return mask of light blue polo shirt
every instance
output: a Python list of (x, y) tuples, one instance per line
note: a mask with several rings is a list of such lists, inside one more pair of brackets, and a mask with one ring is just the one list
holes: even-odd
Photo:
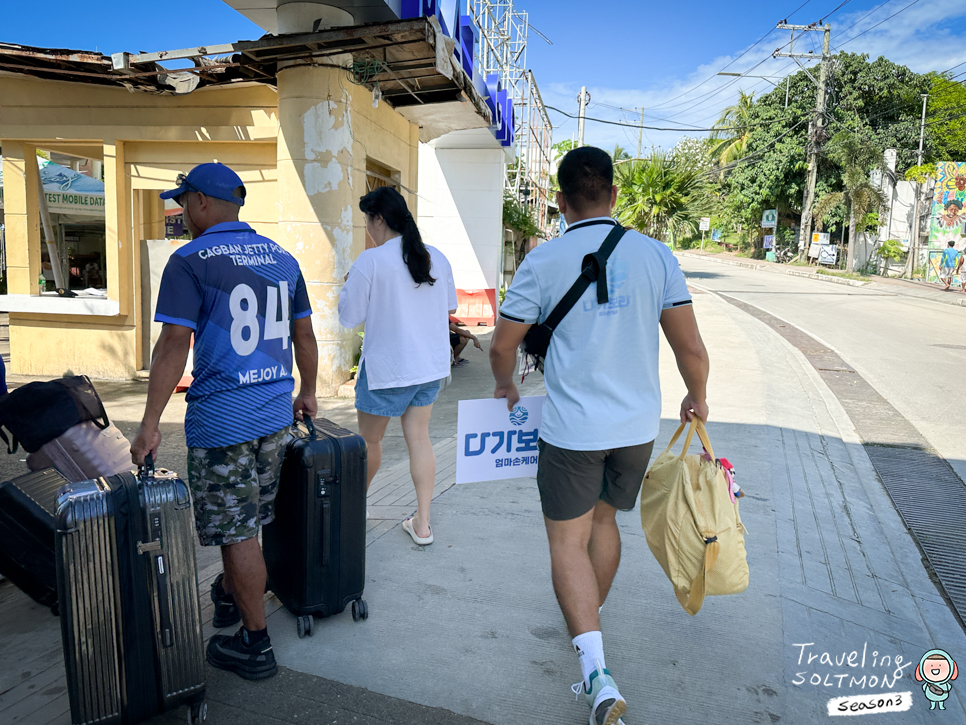
[[(665, 244), (628, 229), (607, 262), (608, 304), (598, 305), (593, 283), (555, 330), (546, 356), (544, 377), (547, 394), (540, 437), (554, 446), (571, 450), (605, 450), (642, 444), (656, 439), (661, 413), (661, 398), (659, 374), (659, 324), (663, 310), (692, 302), (677, 260)], [(597, 250), (616, 222), (608, 218), (584, 220), (570, 226), (566, 233), (537, 247), (526, 256), (507, 292), (499, 314), (507, 320), (532, 324), (546, 319), (580, 274), (583, 257)]]

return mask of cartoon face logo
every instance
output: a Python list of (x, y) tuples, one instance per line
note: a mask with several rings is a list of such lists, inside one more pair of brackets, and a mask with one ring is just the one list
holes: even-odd
[(921, 659), (915, 674), (916, 680), (923, 683), (922, 688), (925, 696), (930, 703), (930, 710), (938, 709), (945, 710), (944, 704), (949, 695), (952, 686), (951, 681), (958, 678), (958, 669), (956, 663), (948, 653), (941, 649), (934, 649), (925, 653)]
[(961, 175), (957, 175), (954, 181), (956, 188), (960, 191), (966, 190), (966, 176)]
[(509, 415), (509, 418), (512, 425), (517, 426), (521, 426), (525, 424), (528, 418), (528, 412), (526, 408), (518, 405), (513, 408)]

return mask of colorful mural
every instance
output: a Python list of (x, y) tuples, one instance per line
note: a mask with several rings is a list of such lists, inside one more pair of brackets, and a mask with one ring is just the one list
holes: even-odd
[[(954, 241), (956, 249), (962, 251), (966, 246), (966, 188), (966, 163), (948, 162), (937, 163), (938, 173), (933, 200), (929, 234), (929, 261), (926, 272), (927, 281), (939, 282), (937, 260), (950, 241)], [(958, 285), (958, 278), (954, 283)]]

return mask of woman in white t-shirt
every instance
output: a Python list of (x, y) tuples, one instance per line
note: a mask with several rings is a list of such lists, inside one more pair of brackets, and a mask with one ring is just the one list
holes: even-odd
[(365, 322), (365, 333), (355, 389), (359, 429), (368, 446), (367, 490), (381, 463), (381, 442), (391, 417), (400, 417), (410, 459), (410, 470), (417, 496), (417, 513), (402, 524), (417, 545), (430, 545), (434, 539), (430, 525), (430, 507), (434, 484), (436, 462), (429, 436), (430, 413), (440, 391), (440, 381), (450, 374), (448, 315), (456, 310), (457, 302), (451, 267), (444, 255), (434, 248), (424, 245), (416, 224), (402, 196), (390, 187), (379, 187), (361, 198), (360, 207), (366, 218), (366, 231), (377, 247), (362, 252), (349, 271), (339, 299), (340, 324), (351, 329)]

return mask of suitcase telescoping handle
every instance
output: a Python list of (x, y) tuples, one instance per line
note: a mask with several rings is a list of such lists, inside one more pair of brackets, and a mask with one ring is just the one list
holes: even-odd
[(293, 427), (297, 428), (300, 422), (303, 424), (308, 432), (310, 438), (314, 439), (316, 436), (316, 430), (313, 422), (311, 418), (303, 414), (302, 420), (295, 418), (293, 423)]
[(139, 481), (143, 482), (148, 479), (152, 478), (155, 474), (155, 466), (153, 457), (149, 451), (145, 456), (144, 463), (138, 468), (138, 477)]

